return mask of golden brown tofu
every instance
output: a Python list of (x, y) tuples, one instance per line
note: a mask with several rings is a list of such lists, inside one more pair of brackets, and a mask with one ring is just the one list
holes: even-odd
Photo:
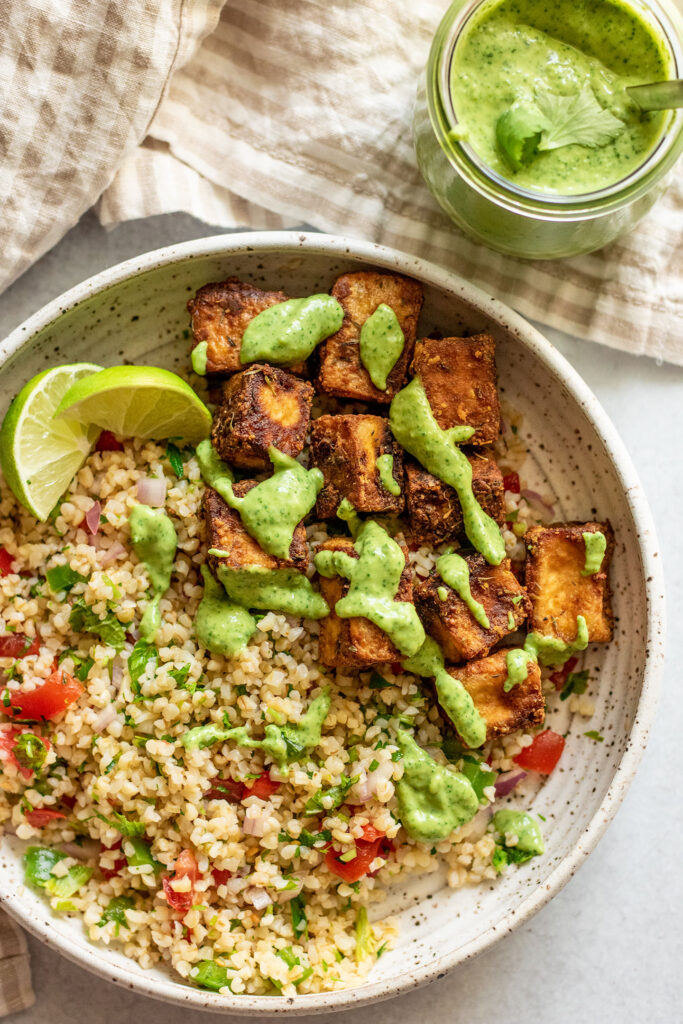
[[(549, 526), (531, 526), (525, 536), (527, 548), (526, 584), (532, 607), (529, 618), (530, 629), (543, 635), (557, 637), (568, 644), (577, 638), (577, 615), (585, 617), (590, 642), (610, 642), (613, 634), (613, 619), (608, 572), (614, 545), (613, 533), (610, 522), (601, 522), (553, 524)], [(583, 575), (586, 548), (583, 533), (600, 531), (605, 535), (607, 546), (599, 572), (591, 576)]]
[[(288, 296), (280, 291), (265, 291), (231, 276), (223, 282), (214, 282), (203, 286), (187, 304), (190, 313), (194, 347), (201, 342), (208, 342), (206, 374), (232, 374), (243, 368), (240, 359), (242, 337), (247, 326), (254, 317), (267, 308), (287, 300)], [(302, 369), (303, 364), (292, 368), (295, 372)]]
[(463, 684), (472, 697), (475, 707), (486, 722), (488, 739), (542, 724), (545, 716), (545, 703), (542, 690), (540, 669), (535, 662), (529, 661), (526, 679), (505, 692), (503, 688), (507, 675), (506, 650), (501, 650), (486, 657), (472, 661), (462, 666), (448, 668), (449, 673)]
[[(406, 506), (413, 540), (419, 544), (437, 544), (447, 541), (465, 538), (462, 509), (456, 492), (415, 462), (405, 462), (405, 490)], [(467, 455), (472, 467), (472, 486), (474, 495), (484, 510), (500, 526), (505, 517), (503, 475), (492, 457), (475, 452)]]
[[(399, 275), (368, 271), (344, 274), (336, 280), (331, 293), (340, 303), (345, 314), (341, 329), (321, 344), (318, 350), (319, 370), (316, 383), (318, 391), (339, 397), (384, 403), (388, 403), (405, 384), (408, 367), (413, 354), (418, 320), (423, 301), (422, 287), (417, 281)], [(386, 392), (375, 387), (360, 359), (360, 334), (362, 326), (379, 305), (384, 303), (392, 308), (404, 333), (405, 343), (401, 355), (388, 376)]]
[(436, 420), (442, 430), (465, 424), (477, 429), (468, 441), (468, 445), (482, 445), (496, 442), (500, 428), (500, 411), (496, 383), (495, 342), (489, 334), (481, 334), (465, 338), (450, 337), (441, 339), (427, 338), (417, 342), (412, 363), (412, 373), (420, 377)]
[(254, 364), (232, 377), (224, 386), (222, 403), (214, 415), (211, 439), (213, 444), (222, 459), (237, 467), (247, 469), (261, 469), (270, 468), (268, 449), (271, 445), (289, 456), (296, 457), (303, 450), (310, 419), (310, 410), (313, 393), (312, 386), (282, 369), (264, 364)]
[[(348, 592), (349, 584), (345, 579), (338, 577), (327, 578), (319, 577), (320, 592), (332, 610), (328, 616), (321, 620), (319, 639), (319, 656), (322, 663), (330, 668), (362, 668), (390, 661), (400, 661), (401, 655), (385, 633), (369, 620), (361, 617), (341, 618), (334, 611), (336, 603)], [(406, 563), (395, 600), (412, 602), (412, 575), (409, 567), (408, 552), (403, 548)], [(328, 538), (318, 550), (341, 550), (353, 557), (357, 557), (351, 538), (341, 537)]]
[[(456, 592), (450, 589), (435, 570), (413, 588), (416, 607), (427, 632), (439, 643), (447, 660), (459, 662), (473, 659), (488, 653), (497, 642), (519, 628), (524, 622), (530, 609), (530, 603), (525, 591), (511, 570), (510, 560), (506, 558), (497, 566), (489, 565), (481, 555), (474, 554), (465, 557), (469, 570), (472, 597), (483, 606), (489, 621), (488, 630), (478, 623), (465, 603)], [(442, 601), (438, 594), (440, 588), (446, 588), (447, 599)]]
[(335, 516), (341, 499), (347, 498), (358, 512), (373, 513), (400, 513), (404, 506), (403, 494), (394, 495), (382, 485), (376, 459), (385, 454), (393, 456), (393, 478), (403, 488), (403, 455), (401, 447), (394, 441), (387, 418), (371, 415), (323, 415), (311, 423), (310, 462), (323, 472), (325, 482), (316, 502), (316, 517), (326, 519)]
[[(265, 552), (254, 538), (249, 535), (243, 526), (238, 512), (228, 506), (221, 496), (211, 488), (207, 487), (204, 492), (202, 506), (207, 529), (208, 547), (227, 552), (225, 557), (209, 556), (209, 566), (215, 575), (219, 564), (234, 569), (259, 566), (267, 569), (294, 568), (305, 571), (309, 561), (305, 527), (301, 521), (295, 530), (289, 559), (280, 559)], [(234, 484), (234, 493), (240, 498), (257, 485), (255, 481), (245, 480)]]

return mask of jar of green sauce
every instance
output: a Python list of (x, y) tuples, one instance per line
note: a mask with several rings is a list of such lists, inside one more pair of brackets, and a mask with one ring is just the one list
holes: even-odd
[(453, 221), (473, 238), (503, 252), (530, 259), (565, 257), (598, 249), (636, 225), (664, 190), (683, 145), (683, 110), (643, 113), (627, 92), (628, 87), (683, 76), (683, 51), (680, 16), (671, 2), (659, 0), (455, 0), (435, 34), (426, 71), (419, 87), (414, 120), (414, 138), (419, 166), (429, 188)]

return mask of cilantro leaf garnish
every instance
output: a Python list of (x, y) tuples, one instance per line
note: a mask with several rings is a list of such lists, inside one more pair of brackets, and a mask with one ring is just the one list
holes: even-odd
[(102, 620), (85, 601), (83, 597), (77, 597), (73, 603), (69, 620), (69, 624), (75, 632), (89, 632), (99, 637), (103, 643), (118, 651), (122, 650), (125, 644), (125, 629), (112, 612), (108, 612)]
[(584, 670), (579, 672), (569, 674), (560, 695), (562, 701), (566, 700), (571, 694), (576, 694), (580, 695), (586, 692), (589, 676), (589, 670)]
[(564, 146), (576, 144), (594, 148), (606, 145), (619, 135), (624, 128), (625, 123), (599, 104), (592, 89), (587, 84), (580, 92), (568, 96), (555, 93), (545, 87), (536, 88), (534, 99), (517, 101), (511, 108), (499, 117), (496, 123), (496, 139), (499, 147), (513, 169), (518, 170), (530, 162), (539, 152), (550, 151)]

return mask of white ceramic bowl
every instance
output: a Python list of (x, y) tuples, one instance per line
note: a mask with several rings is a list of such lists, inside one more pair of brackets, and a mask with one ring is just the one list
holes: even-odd
[[(361, 1004), (394, 995), (435, 978), (488, 947), (536, 912), (563, 886), (595, 846), (618, 807), (639, 763), (654, 711), (663, 637), (663, 584), (652, 521), (631, 461), (610, 421), (577, 373), (534, 328), (508, 308), (444, 269), (380, 246), (335, 237), (291, 232), (228, 235), (188, 242), (139, 257), (99, 274), (46, 306), (0, 345), (2, 407), (30, 376), (49, 365), (80, 360), (111, 364), (127, 361), (159, 364), (186, 374), (189, 362), (185, 302), (199, 285), (233, 274), (296, 295), (327, 290), (339, 272), (373, 266), (412, 275), (423, 283), (426, 297), (420, 328), (423, 335), (434, 329), (453, 334), (486, 330), (496, 336), (502, 397), (525, 414), (522, 432), (532, 453), (526, 475), (549, 480), (557, 496), (558, 519), (610, 518), (617, 536), (613, 572), (616, 636), (613, 644), (588, 651), (596, 710), (590, 721), (569, 715), (566, 706), (551, 715), (549, 725), (569, 735), (560, 765), (541, 788), (531, 783), (514, 797), (545, 816), (546, 855), (509, 872), (495, 883), (451, 892), (443, 886), (443, 876), (429, 875), (390, 895), (389, 909), (397, 912), (401, 931), (396, 950), (384, 955), (365, 984), (349, 991), (291, 997), (221, 996), (187, 986), (164, 969), (144, 970), (112, 949), (88, 943), (79, 920), (51, 914), (44, 900), (22, 884), (20, 843), (8, 838), (0, 844), (0, 900), (24, 927), (74, 961), (105, 978), (148, 995), (193, 1007), (258, 1015), (310, 1013)], [(582, 734), (596, 728), (606, 740), (595, 744)]]

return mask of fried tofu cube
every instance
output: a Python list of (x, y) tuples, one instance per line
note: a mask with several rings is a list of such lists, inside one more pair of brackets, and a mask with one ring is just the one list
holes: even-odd
[(402, 489), (403, 481), (403, 456), (401, 448), (394, 439), (387, 419), (373, 415), (322, 415), (311, 424), (310, 451), (311, 465), (320, 468), (324, 477), (324, 485), (318, 496), (316, 507), (316, 517), (323, 519), (334, 517), (342, 499), (347, 498), (360, 513), (400, 513), (404, 506), (403, 494), (394, 495), (382, 485), (376, 459), (385, 454), (393, 456), (393, 478)]
[[(435, 544), (465, 538), (462, 510), (456, 491), (429, 473), (417, 463), (410, 461), (405, 463), (405, 488), (406, 506), (412, 536), (415, 542), (423, 544)], [(466, 454), (472, 467), (472, 487), (474, 495), (486, 513), (500, 526), (504, 522), (505, 516), (503, 475), (494, 459), (478, 452)]]
[[(525, 591), (512, 571), (510, 561), (507, 557), (497, 566), (489, 565), (481, 555), (474, 554), (465, 557), (469, 569), (471, 596), (482, 605), (489, 621), (489, 629), (478, 623), (461, 597), (446, 585), (435, 569), (428, 578), (415, 586), (414, 593), (416, 607), (427, 632), (439, 643), (447, 660), (457, 662), (470, 660), (486, 654), (504, 637), (517, 630), (524, 622), (530, 609), (530, 603)], [(446, 599), (442, 600), (437, 592), (443, 587), (446, 591)]]
[[(585, 618), (590, 642), (610, 642), (613, 634), (613, 619), (608, 572), (614, 546), (613, 532), (610, 523), (606, 522), (566, 523), (529, 527), (525, 536), (527, 549), (526, 584), (532, 607), (529, 618), (530, 629), (545, 636), (553, 636), (567, 643), (575, 642), (577, 635), (577, 616), (581, 615)], [(606, 549), (599, 572), (593, 575), (584, 575), (586, 548), (583, 533), (602, 531), (606, 539)]]
[[(239, 360), (243, 334), (250, 321), (266, 309), (287, 300), (289, 296), (279, 291), (264, 291), (235, 277), (231, 277), (222, 282), (210, 283), (200, 288), (187, 305), (191, 316), (193, 347), (203, 342), (207, 342), (207, 374), (232, 374), (244, 368)], [(302, 372), (303, 364), (291, 367), (293, 372)]]
[(222, 403), (214, 415), (211, 438), (214, 447), (222, 459), (239, 468), (248, 469), (270, 469), (268, 449), (271, 445), (291, 457), (297, 457), (303, 449), (309, 424), (313, 389), (310, 384), (279, 368), (263, 364), (254, 364), (229, 379), (224, 386)]
[(539, 666), (533, 661), (529, 661), (526, 679), (505, 692), (504, 685), (507, 675), (506, 650), (501, 650), (486, 657), (471, 661), (462, 666), (448, 668), (449, 673), (461, 682), (472, 698), (476, 709), (486, 722), (488, 739), (542, 724), (545, 716), (545, 707)]
[[(239, 513), (230, 507), (216, 491), (208, 487), (204, 491), (202, 506), (207, 532), (208, 546), (226, 552), (224, 557), (210, 555), (208, 560), (211, 570), (216, 574), (218, 566), (222, 565), (232, 569), (259, 567), (270, 569), (291, 568), (306, 571), (309, 561), (306, 531), (302, 521), (295, 528), (289, 559), (280, 559), (265, 552), (254, 538), (249, 535), (242, 524)], [(244, 480), (234, 484), (234, 493), (241, 498), (256, 485), (256, 481)]]
[[(319, 391), (337, 397), (384, 403), (388, 403), (405, 384), (408, 367), (413, 353), (419, 316), (423, 301), (422, 285), (412, 279), (394, 274), (366, 271), (344, 274), (336, 280), (331, 293), (340, 303), (345, 314), (341, 329), (323, 342), (318, 351), (319, 369), (316, 384)], [(403, 351), (388, 376), (386, 392), (375, 387), (360, 358), (360, 334), (362, 326), (382, 303), (393, 309), (404, 335), (405, 341)]]
[[(400, 660), (401, 655), (386, 633), (369, 620), (363, 617), (341, 618), (334, 611), (337, 602), (348, 593), (349, 582), (340, 577), (327, 578), (320, 576), (319, 581), (320, 592), (331, 610), (330, 614), (320, 621), (319, 656), (323, 665), (333, 668), (366, 668), (373, 665)], [(406, 563), (395, 600), (412, 602), (412, 576), (409, 565), (407, 549), (403, 548)], [(357, 557), (352, 539), (340, 536), (328, 539), (321, 545), (319, 550), (341, 550), (353, 557)]]
[(475, 446), (493, 443), (497, 440), (500, 429), (500, 412), (497, 388), (494, 339), (486, 333), (464, 338), (453, 337), (438, 339), (430, 338), (419, 340), (416, 345), (412, 365), (412, 373), (420, 377), (435, 418), (442, 430), (466, 424), (477, 429), (467, 443)]

